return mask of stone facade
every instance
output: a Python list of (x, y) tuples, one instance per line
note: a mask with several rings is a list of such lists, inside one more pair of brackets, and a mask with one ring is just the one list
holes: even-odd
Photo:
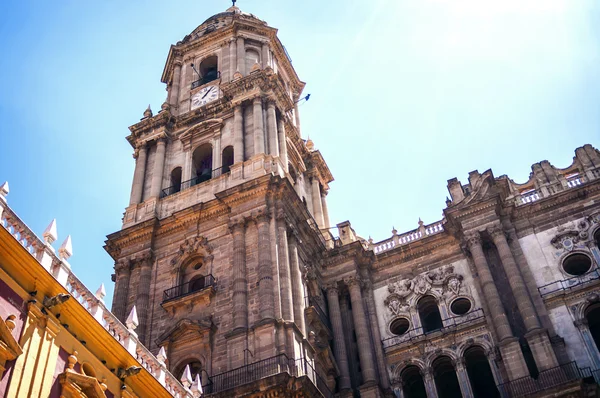
[(448, 181), (450, 196), (441, 221), (398, 235), (377, 243), (360, 238), (348, 222), (337, 223), (338, 237), (331, 235), (326, 196), (333, 178), (323, 158), (311, 141), (302, 139), (297, 104), (304, 86), (297, 76), (274, 28), (235, 7), (211, 17), (171, 48), (162, 77), (169, 94), (158, 115), (148, 109), (127, 138), (134, 149), (136, 164), (129, 206), (125, 210), (122, 230), (108, 236), (105, 248), (115, 261), (113, 312), (123, 320), (135, 308), (139, 318), (138, 337), (152, 352), (165, 352), (168, 369), (185, 382), (199, 376), (206, 394), (217, 396), (323, 396), (474, 397), (588, 393), (600, 361), (594, 338), (600, 339), (600, 329), (593, 319), (598, 299), (600, 188), (600, 153), (589, 145), (578, 148), (572, 166), (558, 170), (546, 161), (533, 165), (530, 180), (523, 185), (488, 171), (470, 173), (468, 185), (453, 179)]

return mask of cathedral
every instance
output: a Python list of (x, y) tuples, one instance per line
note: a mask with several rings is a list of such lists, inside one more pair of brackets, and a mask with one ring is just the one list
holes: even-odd
[[(42, 239), (31, 237), (31, 264), (49, 275), (45, 283), (78, 299), (56, 304), (38, 294), (26, 304), (39, 317), (57, 318), (50, 308), (66, 306), (57, 328), (70, 316), (90, 317), (88, 329), (80, 328), (74, 342), (52, 354), (64, 358), (59, 373), (49, 375), (43, 391), (55, 391), (51, 381), (62, 376), (63, 384), (83, 394), (38, 396), (117, 397), (390, 397), (402, 398), (573, 397), (600, 397), (600, 152), (589, 144), (575, 149), (572, 165), (560, 170), (546, 160), (534, 164), (528, 181), (518, 185), (508, 175), (495, 176), (491, 170), (470, 172), (465, 183), (456, 178), (448, 179), (448, 196), (441, 220), (406, 232), (393, 231), (389, 238), (379, 242), (359, 237), (348, 220), (331, 226), (326, 199), (333, 177), (323, 156), (301, 130), (298, 108), (304, 87), (274, 27), (235, 6), (211, 17), (170, 48), (161, 80), (167, 87), (167, 99), (155, 115), (149, 107), (127, 138), (134, 151), (135, 166), (129, 203), (123, 215), (121, 230), (107, 236), (105, 248), (114, 261), (114, 294), (111, 312), (102, 303), (102, 290), (93, 295), (76, 278), (68, 265), (70, 240), (55, 253), (49, 246), (56, 238), (51, 225)], [(10, 398), (24, 396), (8, 380), (8, 371), (35, 374), (28, 334), (18, 335), (28, 319), (24, 314), (20, 328), (2, 311), (0, 339), (13, 347), (6, 373), (0, 382)], [(4, 199), (7, 194), (0, 189), (2, 225), (21, 245), (24, 229)], [(74, 348), (85, 353), (96, 369), (91, 377), (79, 364)], [(12, 277), (10, 285), (27, 285), (27, 277), (6, 271)], [(11, 247), (0, 245), (2, 268), (7, 267)], [(33, 286), (18, 290), (25, 301)], [(77, 327), (63, 327), (61, 333), (71, 336)]]

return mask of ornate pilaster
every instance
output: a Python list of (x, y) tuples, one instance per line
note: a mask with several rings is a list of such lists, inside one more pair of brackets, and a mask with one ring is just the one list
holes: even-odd
[(291, 273), (292, 293), (293, 297), (294, 319), (295, 323), (303, 334), (306, 339), (307, 336), (305, 322), (303, 296), (303, 289), (302, 274), (299, 260), (297, 242), (297, 238), (293, 233), (288, 240), (290, 264)]
[(600, 355), (597, 347), (592, 336), (589, 328), (587, 319), (583, 318), (582, 319), (578, 319), (573, 322), (579, 331), (583, 341), (585, 347), (589, 357), (594, 369), (600, 369)]
[(177, 108), (179, 103), (180, 85), (182, 61), (175, 61), (174, 65), (172, 83), (171, 81), (171, 86), (169, 98), (169, 104), (175, 108)]
[(265, 153), (264, 133), (263, 116), (263, 112), (262, 99), (259, 97), (255, 97), (253, 100), (253, 110), (254, 132), (254, 155)]
[(239, 72), (242, 76), (246, 76), (245, 63), (245, 42), (243, 37), (239, 36), (237, 38), (236, 48), (237, 52), (236, 63), (237, 65), (236, 72)]
[(234, 107), (234, 163), (236, 164), (244, 161), (244, 147), (243, 124), (243, 117), (242, 106), (243, 105), (239, 104)]
[(124, 322), (126, 317), (126, 310), (129, 290), (130, 278), (130, 264), (128, 259), (120, 259), (115, 265), (115, 287), (112, 308), (113, 312), (121, 322)]
[(288, 172), (288, 165), (287, 144), (286, 139), (285, 128), (282, 116), (280, 116), (277, 122), (278, 137), (279, 145), (279, 155), (285, 171)]
[(338, 295), (338, 291), (337, 282), (326, 286), (327, 295), (329, 310), (334, 337), (334, 352), (337, 363), (340, 370), (339, 387), (340, 390), (350, 389), (351, 387), (347, 353), (344, 338), (344, 331)]
[(319, 228), (323, 228), (324, 223), (323, 218), (323, 212), (321, 198), (320, 188), (320, 184), (319, 179), (315, 176), (311, 176), (311, 182), (312, 186), (311, 193), (312, 193), (313, 215), (316, 221)]
[(150, 196), (158, 198), (160, 194), (162, 186), (161, 187), (162, 182), (166, 148), (166, 137), (162, 137), (157, 140), (157, 149), (155, 154), (153, 172), (152, 176), (152, 180), (151, 191)]
[(147, 252), (141, 257), (135, 260), (139, 264), (140, 270), (140, 274), (136, 299), (136, 307), (138, 315), (139, 324), (136, 330), (140, 340), (145, 344), (147, 344), (146, 337), (148, 335), (147, 328), (147, 322), (149, 314), (149, 307), (152, 270), (152, 256), (150, 252)]
[(141, 203), (142, 199), (144, 182), (146, 172), (147, 152), (147, 148), (145, 143), (136, 148), (134, 153), (134, 157), (136, 160), (136, 162), (133, 181), (130, 199), (130, 205)]
[(271, 100), (269, 100), (267, 106), (267, 127), (268, 135), (269, 153), (275, 157), (279, 156), (279, 148), (277, 127), (275, 103)]
[(431, 368), (426, 368), (423, 374), (423, 376), (424, 382), (428, 398), (438, 398), (438, 395), (437, 390), (433, 376), (433, 372)]
[(228, 81), (234, 80), (234, 76), (236, 72), (237, 66), (237, 53), (236, 38), (231, 38), (229, 42), (229, 62), (230, 60), (229, 76)]
[[(277, 252), (278, 256), (278, 261), (281, 295), (281, 309), (283, 321), (294, 321), (294, 317), (293, 298), (291, 278), (291, 270), (289, 260), (287, 232), (286, 222), (284, 216), (283, 210), (281, 208), (277, 213), (276, 221), (277, 229), (278, 248)], [(283, 205), (279, 204), (280, 208)]]
[(473, 398), (474, 396), (470, 383), (470, 382), (465, 366), (464, 358), (460, 358), (455, 362), (455, 367), (462, 395), (465, 398)]
[(236, 219), (232, 219), (229, 225), (229, 228), (233, 238), (233, 265), (232, 269), (233, 281), (233, 298), (232, 302), (233, 310), (233, 330), (238, 329), (246, 329), (248, 326), (248, 312), (246, 262), (246, 254), (245, 233), (246, 225), (244, 217)]
[(323, 216), (323, 228), (328, 229), (330, 228), (330, 222), (327, 204), (326, 198), (327, 194), (327, 190), (322, 190), (321, 193), (321, 204)]
[(260, 320), (273, 319), (274, 317), (273, 273), (272, 269), (271, 248), (271, 243), (269, 231), (269, 215), (266, 213), (260, 213), (255, 217), (258, 231), (258, 262), (259, 306)]
[(362, 370), (364, 384), (371, 383), (376, 383), (377, 379), (376, 375), (375, 366), (372, 353), (371, 340), (369, 335), (366, 315), (362, 300), (361, 285), (361, 280), (357, 277), (344, 278), (344, 282), (348, 287), (350, 293), (350, 297), (352, 305), (352, 312), (354, 320), (357, 339), (360, 343), (358, 347), (359, 356)]

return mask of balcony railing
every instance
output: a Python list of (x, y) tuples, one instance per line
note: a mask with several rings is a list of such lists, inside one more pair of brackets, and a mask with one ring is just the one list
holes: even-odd
[(174, 194), (215, 178), (230, 172), (230, 166), (226, 165), (208, 172), (202, 173), (200, 175), (176, 185), (166, 188), (161, 191), (161, 198)]
[(193, 89), (201, 86), (215, 80), (219, 79), (221, 76), (220, 72), (216, 72), (216, 74), (208, 74), (199, 79), (191, 83), (191, 89)]
[(210, 274), (205, 276), (201, 279), (197, 279), (174, 287), (169, 289), (165, 290), (163, 294), (163, 303), (172, 300), (186, 296), (198, 292), (205, 290), (215, 285), (216, 279)]
[(533, 394), (579, 380), (589, 376), (589, 370), (580, 369), (575, 362), (571, 362), (556, 367), (541, 371), (536, 379), (528, 376), (497, 385), (503, 397), (520, 397)]
[(600, 280), (600, 271), (597, 269), (595, 269), (590, 272), (584, 275), (572, 277), (567, 279), (561, 280), (556, 281), (542, 286), (538, 288), (541, 296), (544, 297), (553, 293), (560, 291), (567, 291), (579, 286), (582, 286), (593, 282), (594, 281)]
[(333, 330), (331, 328), (331, 324), (329, 319), (325, 312), (319, 303), (314, 297), (310, 297), (306, 296), (305, 299), (305, 304), (306, 308), (308, 308), (313, 307), (318, 315), (319, 319), (329, 330)]
[(468, 324), (475, 323), (486, 318), (482, 309), (476, 309), (466, 314), (460, 316), (450, 317), (442, 320), (442, 328), (426, 331), (425, 332), (423, 327), (418, 327), (411, 329), (399, 336), (395, 336), (384, 339), (382, 341), (384, 348), (389, 348), (398, 345), (422, 339), (426, 336), (433, 333), (448, 330), (448, 328), (465, 326)]
[(203, 385), (203, 390), (205, 394), (213, 394), (230, 389), (262, 379), (282, 373), (286, 373), (291, 376), (298, 377), (307, 376), (322, 395), (327, 398), (331, 398), (334, 396), (327, 386), (325, 382), (306, 359), (302, 358), (297, 360), (288, 358), (285, 354), (281, 354), (225, 372), (209, 377), (206, 385)]

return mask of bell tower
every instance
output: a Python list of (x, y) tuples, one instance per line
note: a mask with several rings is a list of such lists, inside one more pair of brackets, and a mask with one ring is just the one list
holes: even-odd
[(199, 374), (204, 384), (218, 390), (238, 387), (218, 378), (237, 369), (258, 362), (275, 366), (293, 366), (292, 376), (299, 368), (313, 369), (313, 388), (322, 376), (333, 389), (336, 369), (329, 342), (331, 335), (327, 320), (307, 320), (308, 295), (324, 304), (324, 294), (315, 281), (320, 277), (319, 261), (328, 244), (329, 226), (326, 198), (332, 176), (320, 152), (301, 136), (297, 104), (304, 87), (273, 27), (234, 6), (209, 18), (170, 48), (161, 80), (167, 87), (167, 98), (156, 115), (148, 108), (139, 122), (131, 126), (127, 139), (134, 149), (135, 167), (129, 206), (125, 210), (122, 229), (108, 236), (105, 248), (115, 261), (113, 311), (123, 322), (135, 307), (140, 322), (136, 331), (141, 341), (156, 353), (164, 347), (170, 369), (177, 377)]

